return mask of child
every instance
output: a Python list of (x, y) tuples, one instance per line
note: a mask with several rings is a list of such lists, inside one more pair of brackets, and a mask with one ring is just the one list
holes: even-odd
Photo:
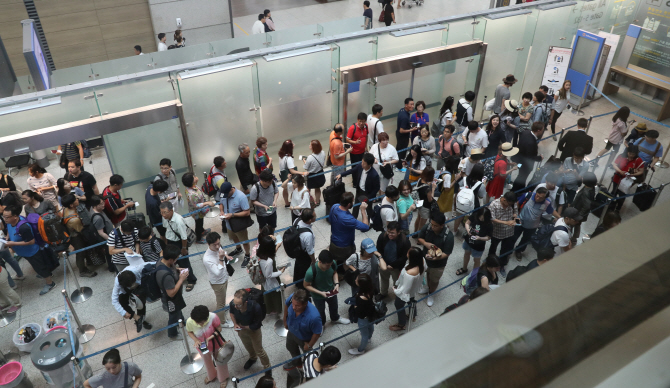
[(140, 241), (140, 252), (143, 256), (144, 262), (155, 262), (161, 259), (163, 255), (163, 250), (160, 239), (159, 239), (154, 236), (152, 228), (148, 226), (143, 226), (138, 233), (138, 237)]

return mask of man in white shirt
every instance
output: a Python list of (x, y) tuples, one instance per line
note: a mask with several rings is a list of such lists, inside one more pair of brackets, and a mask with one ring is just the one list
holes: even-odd
[(582, 217), (577, 209), (572, 207), (569, 207), (563, 211), (563, 217), (558, 220), (555, 225), (555, 228), (562, 227), (567, 228), (566, 232), (563, 228), (555, 230), (552, 234), (550, 240), (553, 245), (554, 245), (555, 257), (574, 248), (571, 241), (571, 235), (573, 231), (573, 227), (581, 223)]
[[(186, 256), (189, 254), (188, 249), (188, 228), (182, 216), (174, 211), (174, 208), (171, 202), (167, 201), (160, 204), (160, 210), (162, 218), (162, 224), (166, 229), (165, 237), (161, 237), (166, 244), (175, 246), (181, 249), (181, 256)], [(179, 266), (182, 268), (188, 268), (189, 272), (187, 282), (186, 291), (189, 292), (193, 289), (197, 280), (190, 262), (190, 258), (179, 258)]]
[[(384, 229), (386, 231), (388, 223), (394, 221), (398, 221), (398, 213), (397, 209), (396, 202), (399, 198), (399, 191), (395, 185), (389, 185), (386, 189), (385, 193), (385, 197), (382, 199), (380, 213)], [(391, 206), (386, 208), (383, 206)]]
[(462, 137), (463, 139), (463, 144), (467, 146), (466, 151), (466, 156), (470, 156), (471, 150), (475, 149), (479, 149), (486, 148), (489, 144), (488, 140), (488, 136), (485, 131), (481, 129), (476, 121), (470, 121), (468, 125), (468, 129), (464, 133)]
[[(228, 261), (233, 261), (234, 259), (226, 254), (226, 252), (221, 249), (220, 236), (217, 232), (211, 232), (206, 235), (206, 240), (208, 247), (203, 256), (203, 263), (208, 274), (210, 284), (214, 292), (216, 300), (216, 310), (220, 310), (226, 306), (226, 298), (227, 284), (229, 277), (226, 266)], [(226, 310), (218, 311), (217, 314), (222, 323), (223, 327), (232, 328), (234, 325), (231, 319), (226, 317)]]
[(377, 134), (384, 132), (383, 125), (381, 121), (381, 118), (383, 114), (383, 107), (379, 104), (375, 104), (372, 108), (372, 114), (368, 115), (367, 122), (366, 122), (368, 129), (368, 139), (367, 143), (370, 148), (375, 144), (380, 142), (377, 138)]
[(265, 33), (265, 15), (263, 14), (259, 14), (258, 16), (258, 20), (253, 24), (252, 29), (252, 34), (260, 34)]
[(159, 33), (158, 36), (159, 43), (158, 44), (158, 51), (167, 51), (168, 48), (165, 42), (166, 42), (166, 34), (164, 33)]

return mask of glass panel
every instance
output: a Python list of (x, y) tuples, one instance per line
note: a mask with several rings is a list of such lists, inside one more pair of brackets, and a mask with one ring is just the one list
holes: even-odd
[(333, 21), (329, 22), (319, 23), (319, 25), (322, 29), (322, 33), (321, 37), (325, 37), (330, 36), (347, 33), (364, 30), (365, 28), (365, 17), (361, 16), (359, 17), (351, 18)]
[[(377, 37), (367, 37), (351, 40), (341, 41), (337, 43), (340, 53), (339, 57), (340, 67), (361, 63), (376, 59)], [(356, 85), (350, 85), (350, 90), (348, 97), (348, 122), (360, 112), (364, 112), (371, 113), (371, 109), (374, 102), (374, 80), (367, 79), (357, 82), (358, 91), (350, 91), (355, 90)], [(337, 95), (341, 100), (341, 86), (338, 82), (338, 91)], [(342, 121), (342, 116), (343, 112), (339, 112), (341, 118), (337, 121)], [(332, 68), (337, 69), (337, 67)]]
[(266, 34), (257, 34), (245, 36), (237, 37), (233, 39), (228, 39), (210, 42), (214, 52), (214, 56), (223, 56), (243, 52), (265, 48), (266, 46)]
[[(536, 29), (539, 12), (537, 9), (533, 9), (531, 14), (526, 15), (525, 28), (524, 33), (519, 36), (517, 40), (519, 46), (517, 48), (518, 54), (513, 73), (518, 80), (517, 85), (522, 86), (524, 83), (528, 59), (531, 55), (531, 51), (540, 50), (540, 47), (532, 47), (533, 40)], [(538, 84), (533, 86), (528, 85), (530, 89), (524, 89), (520, 87), (510, 89), (510, 98), (513, 99), (519, 100), (522, 94), (522, 90), (536, 90), (540, 85)], [(544, 56), (541, 50), (539, 56)], [(542, 29), (546, 27), (543, 25), (539, 28)], [(479, 101), (480, 104), (484, 102)]]
[[(473, 40), (473, 32), (478, 24), (472, 24), (476, 19), (467, 19), (450, 23), (449, 22), (448, 29), (448, 34), (447, 45), (451, 45), (459, 43), (467, 42)], [(485, 25), (485, 20), (483, 22)], [(481, 22), (479, 24), (483, 24)]]
[[(526, 69), (522, 88), (517, 88), (516, 92), (512, 98), (519, 100), (520, 91), (533, 90), (541, 84), (547, 57), (550, 47), (558, 47), (569, 48), (571, 36), (565, 33), (569, 28), (565, 25), (572, 16), (575, 5), (541, 11), (539, 11), (537, 25), (541, 28), (536, 28), (532, 44), (532, 51), (529, 56), (528, 63)], [(561, 85), (546, 85), (551, 89), (556, 90)]]
[[(595, 1), (591, 0), (587, 1), (581, 0), (581, 7), (579, 29), (580, 29), (597, 34), (597, 32), (603, 30), (608, 23), (608, 19), (605, 13), (607, 10), (607, 0), (597, 0)], [(615, 0), (609, 0), (612, 2)]]
[(52, 72), (51, 79), (52, 83), (52, 87), (57, 87), (86, 82), (93, 80), (93, 72), (90, 65), (82, 65), (84, 66), (79, 66), (61, 69), (58, 69)]
[[(122, 191), (122, 198), (131, 198), (140, 203), (140, 209), (144, 209), (146, 204), (144, 200), (147, 186), (160, 171), (159, 163), (162, 158), (169, 158), (180, 182), (182, 174), (187, 171), (186, 158), (178, 118), (166, 121), (139, 127), (103, 136), (112, 171), (115, 174), (120, 174), (124, 177), (125, 181)], [(176, 212), (183, 213), (187, 211), (187, 206), (177, 206)]]
[(272, 46), (277, 46), (292, 43), (300, 42), (308, 40), (316, 39), (320, 37), (316, 24), (291, 28), (284, 30), (270, 32), (265, 34), (271, 38)]
[(91, 64), (93, 71), (97, 78), (105, 78), (122, 75), (135, 73), (145, 71), (153, 68), (153, 61), (152, 56), (155, 53), (139, 55), (102, 62)]
[(160, 52), (155, 52), (151, 54), (155, 68), (162, 68), (185, 63), (208, 59), (212, 56), (213, 48), (209, 43), (203, 43), (205, 44), (192, 45), (177, 49)]
[[(424, 101), (426, 105), (426, 112), (432, 121), (436, 121), (439, 115), (439, 110), (446, 96), (444, 93), (455, 93), (462, 90), (457, 86), (463, 82), (457, 82), (454, 76), (456, 69), (456, 60), (444, 63), (416, 69), (415, 75), (413, 96), (415, 103), (419, 101)], [(448, 79), (454, 83), (448, 82)]]
[[(94, 98), (92, 89), (87, 89), (74, 92), (60, 94), (61, 103), (4, 115), (0, 116), (0, 137), (17, 134), (29, 131), (50, 127), (75, 121), (87, 119), (99, 115), (98, 107)], [(0, 107), (7, 107), (15, 104), (3, 104), (0, 99)], [(25, 102), (27, 103), (17, 104), (17, 108), (23, 105), (30, 105), (34, 102)]]
[(634, 1), (625, 2), (617, 1), (611, 1), (610, 6), (606, 12), (609, 18), (609, 22), (612, 28), (610, 32), (620, 35), (624, 35), (627, 31), (629, 24), (641, 24), (644, 22), (636, 22), (635, 20), (638, 13), (637, 9), (647, 8), (649, 4), (644, 4), (639, 1), (637, 5)]
[[(185, 119), (188, 124), (189, 141), (194, 165), (194, 170), (199, 178), (203, 178), (202, 172), (208, 172), (215, 157), (220, 155), (226, 157), (228, 166), (226, 173), (230, 181), (235, 185), (239, 183), (234, 165), (238, 154), (237, 146), (242, 143), (248, 143), (253, 149), (257, 135), (257, 126), (254, 108), (254, 92), (252, 72), (256, 72), (255, 65), (191, 78), (184, 80), (178, 79), (179, 90), (182, 98)], [(221, 139), (225, 136), (225, 141), (217, 141), (216, 146), (212, 146), (213, 139)], [(236, 93), (229, 93), (232, 89)], [(226, 127), (221, 127), (224, 122)]]
[(436, 30), (422, 33), (397, 37), (387, 34), (379, 35), (378, 40), (377, 59), (379, 59), (407, 53), (441, 46), (443, 30)]
[(162, 75), (135, 79), (116, 83), (97, 88), (98, 98), (98, 103), (102, 114), (113, 113), (162, 102), (174, 100), (178, 98), (178, 93), (175, 92), (173, 84), (169, 80), (168, 74)]
[(338, 69), (340, 68), (340, 48), (335, 44), (331, 44), (331, 64), (330, 68), (331, 74), (331, 87), (330, 91), (331, 97), (331, 118), (330, 127), (332, 128), (336, 123), (340, 122), (340, 100), (339, 96), (340, 84), (339, 73)]

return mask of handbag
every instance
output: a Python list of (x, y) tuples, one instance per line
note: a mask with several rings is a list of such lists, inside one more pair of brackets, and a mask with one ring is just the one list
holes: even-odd
[(345, 274), (345, 280), (351, 287), (355, 286), (355, 283), (356, 279), (360, 273), (360, 271), (358, 268), (360, 254), (356, 253), (356, 269), (354, 270), (349, 269), (351, 268), (347, 268)]
[(225, 259), (225, 264), (227, 272), (230, 278), (231, 277), (232, 277), (235, 271), (234, 267), (230, 264), (230, 261), (226, 260)]
[(378, 149), (379, 161), (380, 167), (380, 171), (384, 177), (384, 178), (389, 179), (390, 179), (394, 176), (393, 167), (392, 165), (383, 165), (383, 159), (381, 155), (381, 147), (379, 144)]
[[(243, 217), (232, 217), (228, 219), (230, 226), (231, 230), (236, 233), (248, 228), (254, 224), (254, 222), (250, 215)], [(230, 210), (229, 203), (229, 198), (227, 198), (227, 206), (226, 210)]]
[[(233, 356), (235, 349), (235, 347), (232, 341), (225, 341), (220, 332), (215, 328), (214, 343), (214, 359), (217, 364), (227, 364)], [(224, 343), (222, 347), (219, 341), (223, 341)], [(216, 345), (219, 345), (218, 350)]]
[(620, 182), (619, 187), (618, 185), (618, 190), (624, 193), (625, 194), (630, 194), (634, 193), (637, 188), (637, 184), (635, 180), (633, 178), (629, 177), (624, 177)]
[(380, 13), (378, 20), (380, 22), (384, 22), (385, 15), (385, 11), (383, 9)]
[[(187, 246), (190, 247), (194, 244), (196, 240), (196, 236), (194, 231), (188, 225), (187, 226), (185, 221), (184, 219), (185, 226), (187, 230), (187, 235), (185, 240), (187, 240)], [(170, 223), (170, 221), (167, 222), (167, 223), (173, 233), (179, 237), (183, 237), (173, 229)]]

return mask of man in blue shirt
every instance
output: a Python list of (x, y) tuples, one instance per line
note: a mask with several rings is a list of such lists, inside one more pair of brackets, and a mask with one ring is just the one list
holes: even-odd
[(637, 139), (634, 144), (639, 147), (639, 156), (644, 162), (646, 167), (650, 167), (654, 166), (659, 159), (663, 153), (663, 147), (657, 139), (659, 136), (659, 132), (655, 130), (649, 130), (645, 133), (644, 138)]
[(410, 134), (412, 131), (410, 128), (410, 112), (414, 110), (414, 103), (413, 98), (409, 97), (404, 100), (404, 107), (399, 112), (397, 118), (397, 126), (396, 137), (397, 141), (396, 148), (398, 152), (399, 160), (397, 165), (399, 169), (403, 169), (402, 164), (406, 155), (406, 151), (400, 151), (408, 147), (410, 139)]
[[(540, 187), (534, 192), (529, 192), (524, 196), (519, 199), (519, 207), (523, 209), (519, 213), (519, 217), (521, 224), (515, 226), (514, 237), (515, 242), (521, 235), (521, 240), (515, 249), (515, 257), (520, 261), (522, 257), (522, 252), (524, 252), (531, 238), (540, 226), (543, 214), (550, 214), (554, 213), (551, 200), (548, 196), (548, 189), (545, 187)], [(560, 218), (559, 214), (553, 214), (558, 218)]]
[[(247, 227), (236, 232), (231, 229), (230, 218), (241, 218), (250, 217), (250, 209), (248, 199), (242, 191), (237, 189), (229, 182), (224, 182), (221, 186), (219, 191), (216, 195), (215, 199), (220, 203), (220, 214), (223, 215), (226, 221), (227, 233), (230, 239), (237, 244), (241, 241), (249, 241)], [(249, 243), (244, 243), (243, 246), (245, 254), (241, 267), (246, 267), (250, 259), (250, 247)], [(239, 254), (243, 251), (238, 245), (235, 250), (229, 253), (231, 257)]]
[[(299, 356), (301, 352), (306, 353), (311, 350), (323, 332), (323, 327), (321, 317), (319, 312), (313, 304), (309, 302), (307, 292), (304, 290), (300, 289), (286, 299), (283, 320), (284, 326), (288, 331), (286, 339), (286, 347), (293, 358)], [(301, 365), (300, 358), (284, 365), (284, 370), (289, 370)]]
[(373, 13), (370, 7), (370, 1), (366, 0), (363, 3), (364, 11), (363, 16), (369, 19), (367, 22), (365, 29), (371, 29), (372, 27), (372, 23)]
[(337, 273), (338, 271), (339, 280), (343, 279), (345, 269), (342, 263), (356, 251), (355, 242), (355, 230), (359, 230), (365, 232), (370, 229), (368, 215), (366, 210), (368, 206), (367, 202), (361, 203), (362, 222), (357, 220), (349, 211), (353, 206), (354, 202), (354, 195), (349, 192), (345, 192), (342, 196), (340, 203), (332, 206), (330, 214), (331, 232), (331, 241), (329, 249), (332, 257), (338, 265)]
[[(168, 190), (169, 186), (168, 182), (161, 180), (157, 180), (148, 186), (145, 194), (146, 210), (151, 226), (162, 223), (162, 216), (160, 212), (160, 207), (161, 201), (159, 195)], [(165, 238), (166, 227), (159, 225), (156, 228), (162, 238)]]
[(30, 264), (38, 275), (45, 279), (45, 284), (39, 295), (44, 295), (54, 288), (56, 284), (52, 280), (52, 270), (58, 266), (54, 259), (47, 256), (49, 253), (42, 249), (37, 243), (31, 227), (23, 217), (20, 217), (21, 207), (15, 206), (5, 207), (3, 214), (3, 219), (7, 227), (7, 241), (5, 248), (11, 248), (20, 256), (25, 258)]

